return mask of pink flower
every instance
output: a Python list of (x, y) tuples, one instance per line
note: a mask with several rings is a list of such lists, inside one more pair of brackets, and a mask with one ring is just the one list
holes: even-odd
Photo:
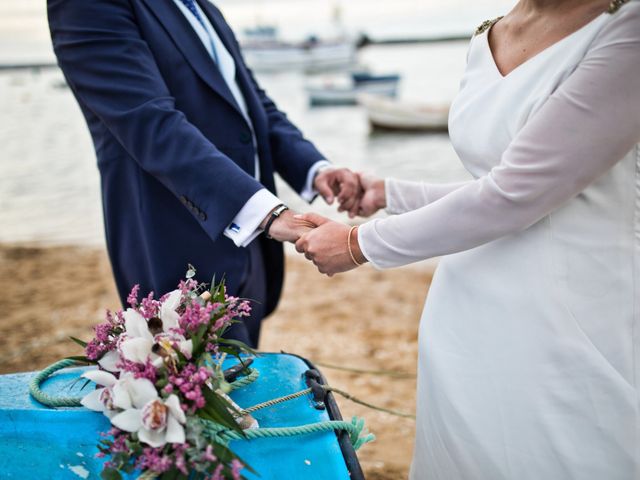
[(163, 473), (169, 470), (173, 466), (173, 462), (170, 456), (162, 454), (163, 448), (149, 448), (144, 448), (143, 453), (138, 458), (136, 462), (136, 468), (143, 470), (151, 470), (158, 473)]
[(136, 284), (132, 289), (127, 298), (127, 304), (128, 304), (133, 308), (137, 307), (138, 301), (138, 294), (140, 289), (140, 285)]
[(232, 472), (233, 478), (235, 480), (239, 480), (241, 477), (241, 470), (242, 470), (244, 466), (239, 460), (235, 459), (233, 459), (231, 463)]

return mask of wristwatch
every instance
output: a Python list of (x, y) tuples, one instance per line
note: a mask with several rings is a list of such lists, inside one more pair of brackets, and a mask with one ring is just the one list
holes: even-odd
[(285, 205), (281, 204), (272, 211), (270, 216), (264, 228), (264, 232), (267, 238), (271, 239), (274, 238), (270, 236), (269, 233), (270, 228), (277, 217), (278, 218), (284, 212), (290, 208)]

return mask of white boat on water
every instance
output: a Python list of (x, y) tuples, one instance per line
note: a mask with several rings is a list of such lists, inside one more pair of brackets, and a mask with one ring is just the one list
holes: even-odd
[(369, 95), (358, 95), (358, 102), (365, 108), (370, 123), (373, 128), (406, 131), (447, 131), (449, 105), (419, 104), (411, 102), (401, 101)]
[(271, 72), (285, 70), (321, 71), (348, 67), (354, 63), (356, 56), (356, 47), (353, 41), (344, 39), (332, 41), (322, 41), (312, 38), (306, 41), (298, 43), (291, 43), (274, 40), (265, 42), (246, 42), (242, 47), (245, 60), (253, 70), (263, 72)]
[(356, 105), (358, 95), (365, 94), (393, 98), (397, 96), (398, 84), (400, 80), (400, 76), (396, 74), (388, 75), (374, 75), (367, 73), (353, 73), (350, 78), (336, 78), (324, 79), (321, 84), (309, 85), (306, 88), (309, 98), (310, 104), (315, 106), (332, 105)]

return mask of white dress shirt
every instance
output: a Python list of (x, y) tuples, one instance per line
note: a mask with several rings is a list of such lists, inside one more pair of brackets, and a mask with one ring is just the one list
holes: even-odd
[[(233, 58), (224, 45), (204, 13), (196, 2), (195, 6), (204, 24), (204, 27), (180, 0), (173, 0), (189, 22), (209, 53), (213, 62), (218, 57), (218, 67), (234, 98), (249, 126), (252, 133), (254, 147), (257, 152), (257, 144), (246, 102), (236, 80), (236, 66)], [(240, 210), (223, 233), (239, 247), (245, 247), (259, 235), (262, 231), (259, 226), (266, 216), (277, 206), (284, 203), (264, 187), (254, 194)], [(309, 170), (305, 186), (300, 195), (304, 200), (311, 202), (317, 194), (313, 187), (313, 180), (320, 168), (331, 165), (327, 160), (317, 161)], [(260, 169), (259, 158), (256, 152), (255, 161), (255, 178), (260, 182)]]

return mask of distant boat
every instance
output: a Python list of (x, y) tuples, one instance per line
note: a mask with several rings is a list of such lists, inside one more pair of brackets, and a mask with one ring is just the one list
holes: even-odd
[(336, 81), (326, 81), (321, 85), (311, 85), (306, 87), (309, 98), (310, 104), (315, 106), (334, 105), (357, 105), (357, 101), (358, 95), (365, 94), (393, 98), (397, 96), (398, 85), (400, 80), (400, 75), (396, 74), (384, 75), (375, 75), (368, 73), (359, 72), (357, 73), (352, 73), (351, 78), (347, 81), (340, 82)]
[(286, 70), (321, 71), (348, 67), (354, 63), (356, 56), (356, 46), (352, 40), (342, 39), (330, 41), (320, 40), (315, 37), (311, 37), (305, 41), (297, 43), (284, 42), (279, 40), (257, 41), (245, 41), (242, 47), (245, 60), (254, 71), (270, 72)]
[(247, 41), (251, 41), (255, 42), (260, 41), (272, 41), (277, 39), (278, 35), (278, 29), (276, 26), (265, 24), (259, 24), (254, 27), (250, 27), (243, 30), (244, 38)]
[(380, 129), (404, 131), (447, 131), (449, 105), (436, 105), (409, 103), (370, 95), (358, 95), (358, 102), (365, 108), (370, 124), (375, 128)]

